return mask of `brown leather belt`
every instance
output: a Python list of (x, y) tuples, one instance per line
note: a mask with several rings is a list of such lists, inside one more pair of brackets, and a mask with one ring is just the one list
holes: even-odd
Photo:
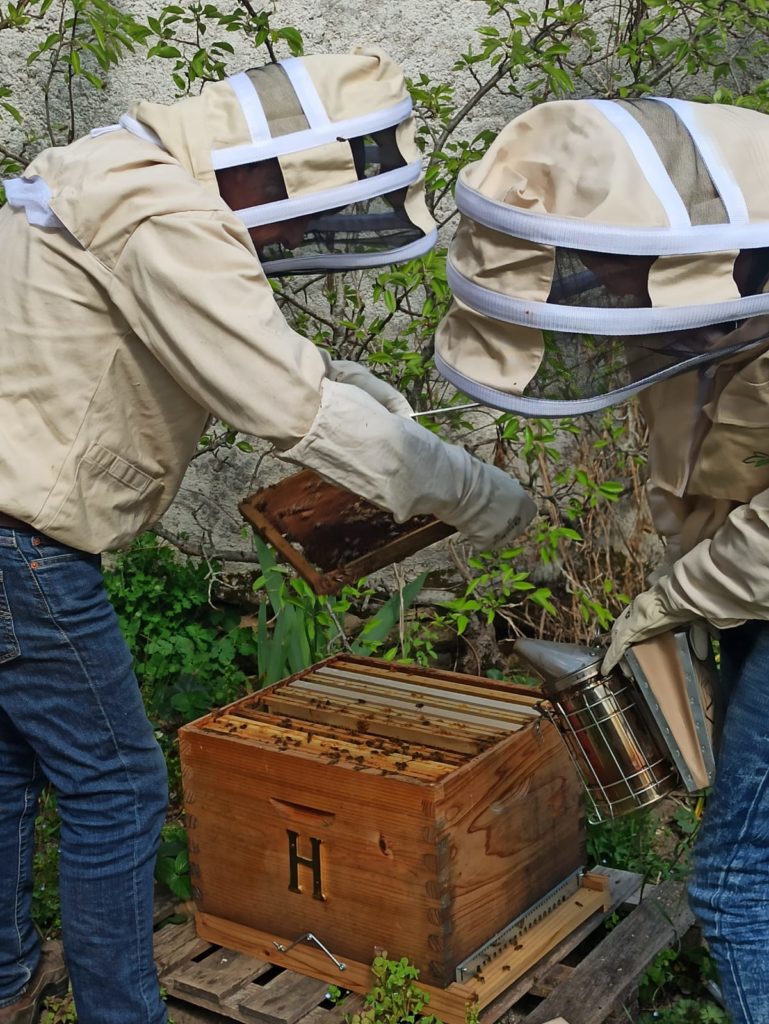
[(34, 532), (34, 528), (20, 520), (14, 517), (1, 512), (0, 513), (0, 528), (6, 528), (30, 532)]

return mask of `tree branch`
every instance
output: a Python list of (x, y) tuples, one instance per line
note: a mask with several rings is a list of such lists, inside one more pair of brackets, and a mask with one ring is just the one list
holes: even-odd
[(303, 304), (289, 293), (284, 291), (277, 294), (278, 303), (282, 300), (326, 326), (331, 330), (334, 331), (336, 327), (334, 323), (321, 315), (309, 307)]
[(180, 536), (165, 528), (160, 524), (155, 524), (151, 531), (169, 543), (182, 553), (189, 556), (224, 562), (235, 562), (251, 564), (259, 564), (259, 559), (256, 552), (242, 551), (231, 549), (218, 549), (213, 554), (200, 543)]

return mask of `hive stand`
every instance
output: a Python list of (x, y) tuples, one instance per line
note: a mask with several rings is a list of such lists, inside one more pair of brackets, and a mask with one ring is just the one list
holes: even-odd
[[(693, 924), (682, 884), (670, 880), (649, 893), (642, 893), (640, 875), (601, 867), (593, 873), (606, 876), (608, 911), (637, 902), (633, 910), (596, 945), (594, 934), (604, 918), (603, 910), (595, 913), (487, 1004), (480, 1014), (481, 1024), (542, 1024), (561, 1015), (571, 1024), (603, 1024), (613, 1019), (624, 1020), (623, 1007), (632, 1000), (640, 977), (659, 951), (680, 940)], [(175, 1024), (227, 1024), (231, 1022), (273, 1024), (340, 1024), (364, 1004), (362, 996), (352, 993), (336, 1007), (327, 1000), (328, 983), (200, 939), (190, 918), (180, 924), (169, 899), (156, 902), (156, 958), (161, 984), (168, 994), (169, 1012)], [(431, 1004), (429, 1009), (441, 1017), (438, 1007)]]

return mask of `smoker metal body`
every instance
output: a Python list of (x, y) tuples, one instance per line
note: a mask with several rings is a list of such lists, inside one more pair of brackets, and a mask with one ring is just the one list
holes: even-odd
[(686, 632), (668, 633), (632, 648), (622, 665), (605, 677), (600, 670), (604, 649), (526, 639), (517, 641), (516, 652), (540, 674), (546, 699), (541, 706), (541, 712), (558, 726), (586, 788), (589, 821), (598, 822), (654, 804), (683, 783), (688, 792), (698, 792), (712, 784), (715, 768), (715, 752), (724, 703), (709, 643), (700, 658), (690, 644)]

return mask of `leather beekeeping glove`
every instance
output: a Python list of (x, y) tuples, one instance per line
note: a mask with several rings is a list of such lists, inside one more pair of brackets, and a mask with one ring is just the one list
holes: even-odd
[(413, 409), (401, 393), (386, 381), (378, 377), (361, 364), (348, 360), (332, 360), (327, 358), (328, 376), (330, 380), (355, 386), (363, 390), (392, 413), (403, 416), (409, 416), (413, 413)]
[(608, 674), (618, 663), (629, 647), (689, 621), (693, 618), (690, 610), (673, 607), (666, 586), (670, 578), (664, 577), (651, 588), (634, 599), (613, 624), (610, 645), (602, 663), (601, 670), (603, 674)]
[(483, 550), (504, 547), (529, 524), (537, 508), (514, 477), (472, 456), (461, 447), (448, 444), (412, 420), (391, 413), (361, 388), (325, 379), (322, 384), (320, 408), (307, 435), (298, 444), (281, 453), (281, 457), (305, 467), (389, 511), (399, 523), (419, 514), (431, 514), (458, 529), (474, 547)]

